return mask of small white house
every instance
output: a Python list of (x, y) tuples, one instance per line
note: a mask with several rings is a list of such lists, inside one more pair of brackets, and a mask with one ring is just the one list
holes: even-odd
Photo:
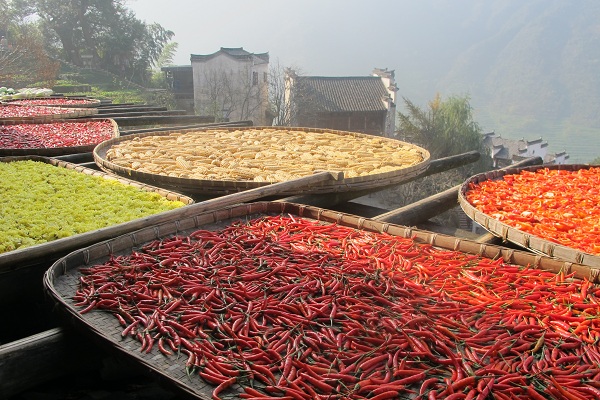
[(191, 63), (193, 79), (194, 101), (194, 108), (197, 115), (213, 115), (218, 118), (233, 120), (251, 120), (256, 125), (265, 125), (270, 124), (267, 117), (268, 99), (269, 53), (253, 54), (241, 48), (228, 48), (222, 47), (219, 51), (208, 55), (191, 54)]

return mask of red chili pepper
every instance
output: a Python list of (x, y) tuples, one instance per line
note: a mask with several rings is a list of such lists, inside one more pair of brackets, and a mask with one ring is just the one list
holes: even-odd
[[(514, 374), (523, 366), (534, 374), (551, 369), (573, 380), (556, 379), (558, 383), (579, 389), (593, 376), (580, 371), (592, 371), (599, 355), (582, 337), (592, 338), (600, 324), (581, 323), (595, 318), (594, 307), (586, 307), (586, 316), (579, 319), (578, 308), (569, 309), (569, 304), (578, 304), (582, 289), (575, 281), (565, 285), (551, 273), (527, 268), (517, 268), (502, 262), (418, 245), (408, 239), (363, 232), (326, 224), (318, 225), (300, 218), (274, 217), (232, 225), (219, 232), (196, 232), (194, 236), (160, 240), (144, 247), (148, 254), (112, 259), (105, 267), (84, 269), (94, 279), (84, 279), (76, 301), (86, 308), (94, 299), (118, 300), (122, 310), (134, 316), (127, 324), (137, 321), (162, 348), (166, 342), (174, 352), (179, 346), (190, 354), (189, 367), (223, 380), (242, 374), (249, 382), (260, 381), (275, 395), (299, 398), (326, 396), (375, 396), (391, 392), (436, 398), (442, 393), (470, 398), (482, 391), (525, 394), (527, 383)], [(124, 277), (127, 290), (97, 294), (94, 290), (118, 276)], [(402, 249), (408, 260), (390, 257), (394, 249)], [(149, 339), (143, 335), (142, 349), (148, 350)], [(587, 289), (588, 299), (595, 299), (595, 291)], [(542, 305), (531, 298), (548, 299)], [(144, 267), (129, 267), (138, 260)], [(156, 300), (161, 290), (162, 302)], [(373, 262), (373, 257), (386, 262)]]

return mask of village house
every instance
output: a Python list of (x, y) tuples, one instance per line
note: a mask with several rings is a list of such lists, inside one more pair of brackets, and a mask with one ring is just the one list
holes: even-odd
[(319, 76), (299, 76), (292, 70), (286, 70), (286, 103), (291, 115), (290, 125), (295, 126), (351, 131), (383, 136), (392, 137), (395, 131), (396, 109), (396, 93), (398, 89), (394, 80), (394, 72), (386, 69), (375, 69), (371, 76), (329, 77)]
[(554, 153), (548, 154), (548, 144), (540, 138), (533, 140), (527, 140), (523, 139), (517, 140), (505, 139), (493, 132), (483, 134), (483, 141), (485, 146), (490, 150), (490, 154), (494, 168), (502, 168), (527, 158), (534, 157), (538, 157), (542, 158), (543, 162), (549, 164), (566, 164), (569, 156), (566, 152)]
[(270, 124), (268, 113), (268, 87), (269, 53), (251, 53), (241, 48), (229, 48), (221, 47), (219, 51), (207, 55), (191, 54), (191, 66), (171, 66), (161, 68), (166, 74), (168, 85), (173, 92), (178, 106), (188, 110), (193, 110), (196, 114), (214, 116), (219, 120), (251, 120), (256, 125)]

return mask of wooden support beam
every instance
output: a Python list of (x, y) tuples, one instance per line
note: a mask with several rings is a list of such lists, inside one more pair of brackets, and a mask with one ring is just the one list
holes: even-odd
[(98, 108), (98, 113), (99, 115), (111, 113), (117, 113), (138, 112), (142, 112), (163, 111), (168, 111), (167, 107), (161, 106), (145, 106), (141, 105), (133, 106), (135, 105), (128, 106), (124, 106), (114, 105), (110, 107), (102, 107)]
[(51, 381), (55, 379), (75, 373), (81, 373), (87, 370), (93, 371), (99, 369), (98, 365), (101, 355), (95, 347), (90, 345), (82, 337), (67, 329), (61, 328), (55, 328), (0, 346), (0, 398), (7, 399), (31, 387)]
[(174, 116), (189, 115), (187, 111), (183, 110), (165, 110), (163, 111), (141, 111), (137, 112), (129, 111), (121, 111), (119, 112), (115, 111), (96, 114), (105, 118), (130, 117), (141, 117), (170, 116)]
[(88, 152), (84, 153), (79, 153), (56, 156), (52, 157), (52, 158), (60, 160), (71, 163), (78, 164), (90, 162), (94, 161), (93, 155), (92, 152)]
[(245, 120), (243, 121), (225, 122), (185, 125), (169, 126), (165, 127), (163, 126), (155, 128), (136, 129), (124, 130), (120, 130), (120, 136), (124, 136), (138, 133), (161, 132), (175, 130), (181, 130), (199, 128), (199, 129), (223, 127), (244, 127), (253, 126), (253, 122), (249, 120)]
[[(458, 194), (462, 185), (458, 185), (451, 188), (411, 204), (382, 214), (374, 218), (376, 220), (399, 224), (407, 226), (414, 226), (455, 207), (458, 205)], [(532, 157), (512, 165), (506, 168), (515, 168), (542, 164), (543, 160), (539, 157)]]
[[(167, 116), (140, 116), (118, 117), (112, 118), (118, 123), (119, 127), (124, 126), (158, 125), (168, 125), (189, 124), (212, 123), (214, 122), (214, 117), (189, 115), (171, 115)], [(108, 118), (105, 116), (96, 116), (91, 119)]]

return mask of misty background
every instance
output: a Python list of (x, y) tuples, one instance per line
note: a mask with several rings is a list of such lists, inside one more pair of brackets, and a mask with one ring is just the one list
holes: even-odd
[(175, 33), (173, 40), (179, 44), (174, 61), (175, 65), (190, 65), (190, 54), (211, 54), (223, 47), (241, 47), (252, 53), (268, 52), (272, 63), (295, 68), (303, 75), (326, 76), (366, 76), (375, 68), (394, 70), (398, 87), (398, 109), (403, 111), (403, 97), (423, 107), (439, 93), (444, 98), (453, 95), (469, 95), (475, 119), (485, 132), (493, 131), (505, 138), (534, 140), (540, 138), (547, 142), (550, 153), (565, 151), (570, 155), (569, 163), (588, 163), (600, 156), (600, 3), (596, 0), (401, 0), (382, 2), (363, 0), (252, 0), (128, 0), (127, 5), (143, 22), (156, 22)]

